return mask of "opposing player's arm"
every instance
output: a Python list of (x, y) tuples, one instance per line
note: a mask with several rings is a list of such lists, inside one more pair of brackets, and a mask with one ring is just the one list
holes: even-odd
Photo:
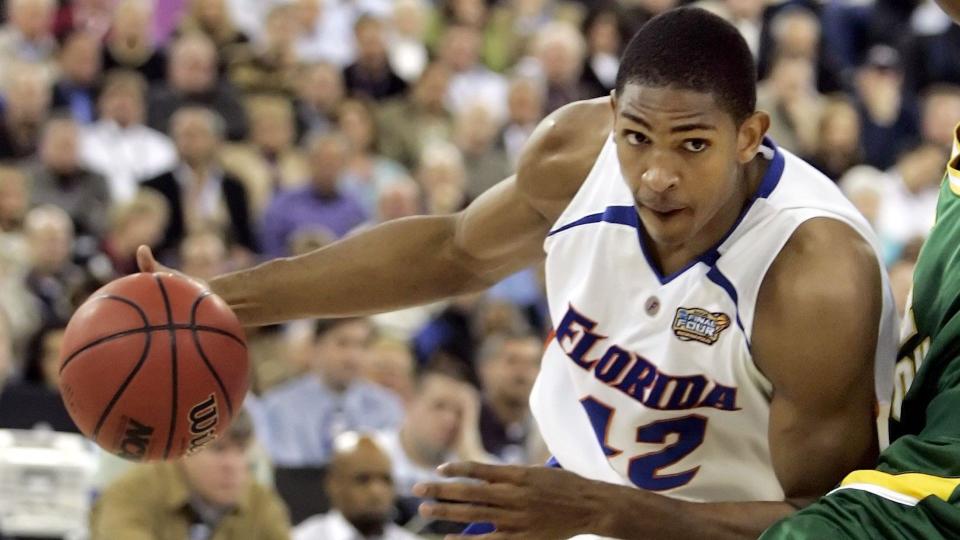
[[(249, 269), (211, 279), (210, 288), (226, 300), (245, 325), (259, 325), (299, 318), (363, 315), (397, 309), (483, 289), (544, 257), (542, 244), (550, 226), (582, 183), (610, 128), (600, 124), (609, 118), (606, 100), (576, 103), (561, 109), (544, 120), (531, 137), (523, 153), (517, 173), (483, 194), (463, 211), (452, 215), (414, 217), (390, 222), (299, 257), (277, 259)], [(155, 267), (151, 258), (142, 256), (140, 269), (151, 272)]]

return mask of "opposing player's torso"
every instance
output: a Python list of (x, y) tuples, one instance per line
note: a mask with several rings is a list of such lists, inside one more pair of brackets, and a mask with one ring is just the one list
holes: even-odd
[[(561, 466), (588, 477), (635, 486), (688, 500), (778, 500), (784, 496), (772, 466), (766, 435), (772, 387), (755, 366), (749, 347), (755, 305), (764, 274), (798, 225), (813, 217), (832, 217), (846, 222), (869, 237), (869, 228), (831, 183), (798, 159), (769, 145), (764, 152), (771, 162), (757, 194), (739, 222), (717, 246), (674, 275), (661, 276), (646, 255), (634, 201), (621, 176), (612, 138), (603, 148), (592, 171), (547, 238), (547, 289), (556, 336), (548, 345), (531, 403), (545, 440)], [(885, 286), (885, 314), (877, 353), (892, 358), (896, 320)], [(881, 395), (888, 396), (892, 363), (880, 368)]]
[[(901, 333), (902, 341), (898, 357), (893, 402), (891, 436), (896, 436), (919, 433), (928, 424), (929, 404), (942, 390), (951, 386), (944, 382), (960, 380), (960, 364), (955, 361), (960, 352), (960, 245), (960, 173), (957, 169), (960, 146), (955, 139), (951, 161), (942, 183), (938, 202), (936, 223), (925, 243), (915, 269), (911, 302)], [(960, 433), (959, 424), (955, 432)]]

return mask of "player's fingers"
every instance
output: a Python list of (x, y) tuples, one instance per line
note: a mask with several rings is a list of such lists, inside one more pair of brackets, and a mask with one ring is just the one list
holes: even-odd
[(142, 272), (152, 273), (157, 271), (159, 266), (155, 259), (149, 246), (141, 245), (137, 250), (136, 255), (137, 263), (140, 270)]
[(484, 480), (491, 482), (521, 483), (526, 477), (526, 467), (486, 464), (475, 462), (458, 462), (441, 465), (438, 469), (440, 474), (447, 477), (460, 477)]
[(512, 507), (519, 501), (518, 487), (508, 484), (441, 482), (439, 483), (423, 483), (415, 485), (412, 492), (417, 497), (447, 501), (466, 502), (478, 503), (503, 507)]
[(422, 503), (419, 508), (420, 514), (428, 518), (462, 523), (481, 522), (489, 522), (496, 526), (517, 527), (520, 521), (520, 514), (515, 511), (489, 506), (453, 503)]

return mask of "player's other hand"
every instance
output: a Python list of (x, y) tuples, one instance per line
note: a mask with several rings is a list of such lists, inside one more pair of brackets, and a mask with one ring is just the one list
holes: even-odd
[(606, 511), (601, 483), (586, 479), (568, 471), (544, 467), (505, 466), (468, 462), (442, 465), (438, 470), (443, 476), (473, 479), (466, 482), (441, 482), (417, 484), (412, 492), (415, 496), (436, 500), (422, 504), (419, 510), (424, 517), (464, 523), (487, 522), (495, 525), (495, 532), (477, 536), (448, 536), (446, 540), (554, 540), (597, 531)]

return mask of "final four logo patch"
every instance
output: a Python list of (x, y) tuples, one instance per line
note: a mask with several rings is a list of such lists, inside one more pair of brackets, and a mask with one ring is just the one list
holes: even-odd
[(686, 308), (680, 307), (677, 311), (673, 326), (673, 332), (682, 341), (697, 341), (709, 345), (714, 344), (719, 338), (721, 333), (730, 326), (730, 317), (723, 313), (712, 313), (700, 308)]

